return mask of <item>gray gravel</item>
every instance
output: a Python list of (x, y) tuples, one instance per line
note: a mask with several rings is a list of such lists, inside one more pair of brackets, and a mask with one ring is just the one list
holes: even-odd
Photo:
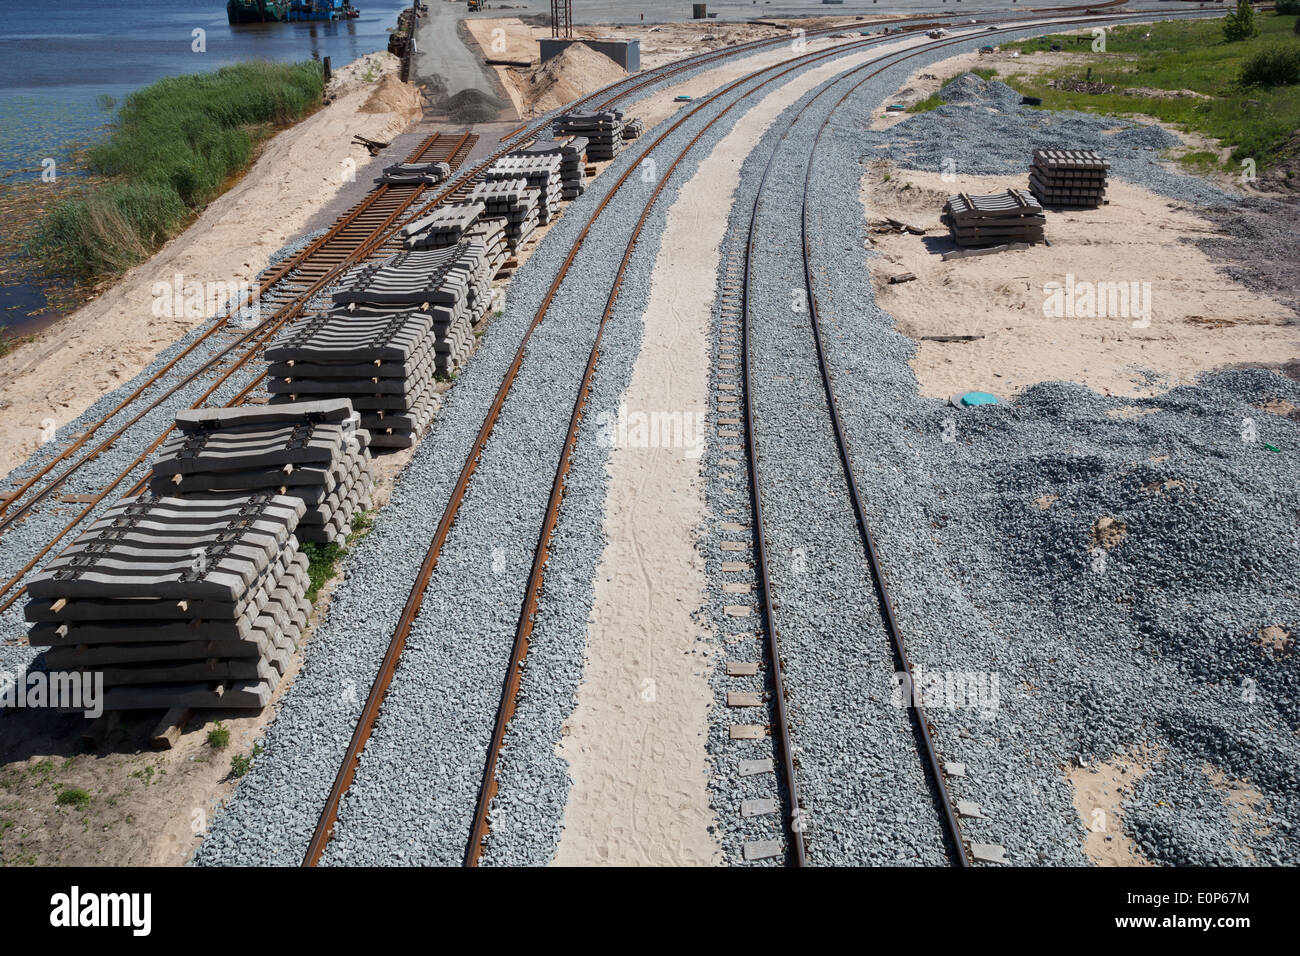
[[(444, 548), (381, 716), (344, 804), (324, 863), (456, 863), (461, 860), (506, 661), (543, 512), (580, 374), (619, 257), (651, 188), (634, 175), (592, 229), (529, 351)], [(597, 187), (574, 202), (512, 281), (505, 313), (493, 323), (371, 531), (344, 563), (345, 582), (335, 590), (328, 616), (318, 629), (302, 671), (283, 701), (258, 758), (227, 813), (217, 820), (195, 858), (202, 863), (296, 863), (310, 835), (366, 692), (459, 468), (527, 323), (589, 214), (605, 191)], [(543, 777), (555, 788), (532, 790), (494, 817), (495, 860), (512, 861), (551, 853), (568, 784), (545, 759), (581, 674), (574, 653), (584, 638), (591, 577), (603, 542), (584, 529), (580, 544), (570, 530), (588, 505), (577, 498), (561, 534), (576, 544), (562, 559), (549, 586), (566, 590), (564, 610), (541, 619), (522, 696), (521, 717), (542, 694), (531, 685), (533, 672), (561, 682), (544, 692), (557, 698), (533, 717), (547, 728), (532, 756), (512, 738), (509, 769), (520, 766), (524, 789)], [(606, 349), (597, 401), (608, 402), (621, 391), (628, 372), (612, 346)], [(713, 105), (666, 140), (657, 153), (661, 169), (718, 107)], [(639, 274), (648, 271), (662, 225), (657, 219), (638, 246)], [(607, 188), (640, 153), (626, 152), (596, 183)], [(626, 360), (640, 330), (630, 327), (611, 340)], [(627, 301), (640, 307), (636, 279), (629, 277)], [(550, 648), (561, 655), (545, 670)], [(562, 572), (570, 560), (584, 572)], [(547, 463), (522, 470), (520, 461)]]
[(1048, 111), (1018, 105), (1022, 95), (997, 80), (987, 81), (968, 73), (940, 91), (948, 103), (933, 110), (914, 115), (887, 130), (858, 130), (868, 159), (888, 159), (907, 168), (934, 171), (948, 169), (960, 175), (1026, 174), (1034, 148), (1096, 149), (1112, 164), (1109, 174), (1178, 200), (1205, 205), (1234, 203), (1234, 197), (1210, 181), (1183, 175), (1161, 159), (1161, 151), (1181, 143), (1175, 135), (1159, 127), (1122, 118), (1069, 111)]
[[(963, 822), (968, 839), (1003, 844), (1015, 863), (1080, 864), (1084, 832), (1061, 768), (1152, 747), (1156, 766), (1125, 800), (1123, 829), (1151, 860), (1163, 862), (1300, 862), (1293, 821), (1298, 807), (1297, 657), (1275, 658), (1256, 645), (1262, 627), (1300, 628), (1300, 546), (1294, 523), (1300, 504), (1300, 427), (1260, 407), (1275, 397), (1300, 405), (1298, 383), (1265, 370), (1222, 372), (1148, 400), (1107, 397), (1067, 382), (1030, 387), (1012, 404), (960, 412), (919, 395), (907, 362), (915, 347), (874, 303), (867, 272), (865, 219), (839, 197), (857, 189), (861, 162), (880, 156), (874, 134), (862, 148), (862, 127), (880, 91), (867, 91), (840, 114), (816, 162), (817, 256), (843, 265), (823, 277), (837, 320), (828, 342), (857, 472), (871, 490), (867, 503), (914, 659), (934, 673), (971, 673), (1000, 678), (997, 710), (931, 708), (941, 756), (968, 764), (968, 776), (954, 781), (955, 797), (980, 802), (987, 819)], [(965, 171), (1006, 171), (1036, 144), (1102, 148), (1085, 134), (1110, 120), (953, 106), (900, 123), (896, 158), (958, 155)], [(1120, 153), (1112, 172), (1184, 201), (1225, 201), (1214, 187)], [(1264, 796), (1248, 825), (1237, 818), (1224, 791), (1211, 785), (1210, 768), (1255, 787)], [(1090, 530), (1101, 515), (1125, 522), (1128, 536), (1101, 561), (1090, 547)], [(1110, 414), (1125, 408), (1151, 412), (1131, 421)], [(1243, 441), (1244, 420), (1252, 420), (1258, 439)], [(1045, 510), (1033, 503), (1044, 494), (1060, 496)], [(943, 441), (946, 421), (954, 422), (956, 442)]]
[[(31, 510), (28, 516), (0, 536), (0, 582), (8, 581), (86, 506), (58, 502), (60, 495), (99, 493), (174, 421), (175, 412), (194, 403), (212, 384), (213, 375), (205, 375), (164, 400), (96, 458), (76, 470), (56, 492)], [(41, 446), (24, 464), (10, 472), (5, 482), (15, 488), (59, 454), (79, 435), (221, 319), (213, 316), (162, 352), (132, 380), (94, 402), (84, 413), (58, 429), (54, 439)], [(144, 406), (161, 397), (170, 385), (193, 373), (232, 341), (233, 336), (219, 331), (176, 365), (163, 380), (142, 393), (141, 398), (107, 422), (69, 461), (58, 464), (48, 477), (55, 478), (142, 410)], [(12, 643), (26, 634), (27, 626), (23, 618), (24, 599), (20, 599), (0, 617), (0, 670), (19, 672), (33, 663), (39, 653), (25, 644)], [(209, 403), (220, 406), (231, 399), (261, 372), (261, 365), (251, 361), (214, 393)], [(138, 480), (149, 473), (149, 460), (140, 465), (81, 522), (84, 529)], [(294, 240), (269, 258), (267, 270), (315, 239), (318, 232)], [(75, 530), (48, 553), (42, 563), (54, 558), (78, 536)], [(47, 484), (44, 478), (19, 504)]]

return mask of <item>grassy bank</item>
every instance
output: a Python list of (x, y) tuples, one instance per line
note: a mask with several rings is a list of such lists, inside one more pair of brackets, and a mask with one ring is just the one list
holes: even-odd
[(213, 73), (166, 78), (127, 97), (106, 139), (85, 151), (85, 164), (92, 177), (84, 184), (73, 188), (45, 214), (36, 227), (30, 249), (50, 272), (85, 279), (116, 275), (142, 261), (183, 226), (250, 164), (258, 142), (312, 112), (320, 103), (324, 80), (319, 63), (308, 61), (295, 64), (248, 63), (225, 67)]
[[(1069, 109), (1110, 114), (1144, 114), (1217, 140), (1232, 151), (1229, 165), (1235, 172), (1241, 160), (1252, 158), (1260, 170), (1294, 160), (1297, 145), (1292, 134), (1300, 127), (1300, 83), (1270, 85), (1250, 82), (1251, 73), (1242, 74), (1252, 59), (1270, 52), (1300, 49), (1300, 38), (1295, 32), (1296, 15), (1258, 14), (1259, 36), (1231, 42), (1225, 40), (1222, 19), (1168, 22), (1110, 28), (1104, 54), (1091, 51), (1092, 38), (1056, 34), (1007, 45), (1026, 54), (1051, 49), (1054, 44), (1075, 63), (1030, 77), (1019, 73), (1003, 79), (1024, 94), (1042, 97), (1044, 109)], [(1187, 164), (1209, 169), (1220, 165), (1214, 153), (1202, 152), (1185, 158)], [(1088, 79), (1087, 68), (1093, 71), (1086, 89), (1059, 88)]]

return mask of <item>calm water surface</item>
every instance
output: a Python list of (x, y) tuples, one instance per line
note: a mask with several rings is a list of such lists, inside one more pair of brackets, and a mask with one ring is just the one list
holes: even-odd
[[(228, 24), (223, 0), (0, 0), (0, 176), (28, 178), (38, 175), (44, 158), (64, 159), (67, 145), (91, 139), (112, 117), (114, 108), (130, 92), (169, 75), (210, 71), (235, 62), (253, 59), (289, 61), (328, 56), (337, 67), (363, 54), (387, 48), (387, 36), (406, 0), (358, 0), (360, 19), (328, 23)], [(203, 29), (207, 52), (192, 51), (195, 29)]]
[[(70, 148), (98, 137), (120, 103), (129, 93), (166, 76), (210, 71), (235, 62), (256, 59), (290, 61), (329, 56), (338, 67), (364, 54), (386, 49), (389, 30), (409, 0), (355, 0), (362, 16), (356, 20), (324, 23), (228, 24), (223, 0), (0, 0), (0, 184), (38, 180), (44, 159), (54, 159), (60, 174), (66, 168)], [(40, 285), (0, 280), (0, 331), (31, 332), (53, 318)], [(204, 31), (205, 52), (194, 52), (195, 29)]]

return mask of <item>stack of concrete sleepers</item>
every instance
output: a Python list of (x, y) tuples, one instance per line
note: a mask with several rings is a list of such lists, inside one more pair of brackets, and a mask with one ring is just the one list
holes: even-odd
[(567, 136), (557, 140), (540, 140), (526, 147), (522, 152), (560, 155), (561, 197), (568, 202), (585, 192), (585, 154), (588, 143), (586, 137), (576, 136)]
[(562, 156), (558, 153), (532, 153), (517, 151), (508, 154), (488, 169), (485, 175), (486, 182), (524, 180), (529, 188), (538, 191), (538, 224), (547, 225), (560, 206), (562, 189), (561, 170)]
[(441, 248), (455, 245), (461, 241), (466, 230), (470, 228), (486, 210), (483, 202), (472, 199), (468, 202), (440, 203), (429, 213), (403, 227), (404, 246), (411, 249)]
[(480, 218), (464, 235), (465, 240), (481, 242), (486, 252), (485, 258), (486, 272), (489, 278), (496, 276), (511, 256), (511, 248), (507, 236), (508, 219), (500, 216), (486, 216)]
[(103, 673), (105, 710), (190, 708), (261, 709), (269, 701), (300, 638), (309, 613), (307, 560), (298, 547), (294, 532), (307, 506), (297, 497), (261, 494), (163, 498), (142, 495), (114, 505), (28, 584), (31, 646), (48, 648), (44, 657), (50, 670)]
[(358, 412), (370, 448), (410, 448), (431, 421), (441, 402), (435, 387), (439, 343), (446, 349), (460, 348), (461, 336), (450, 328), (455, 322), (447, 319), (436, 325), (432, 314), (365, 306), (307, 318), (292, 325), (265, 352), (274, 369), (289, 369), (296, 374), (276, 377), (268, 382), (273, 407), (302, 402), (312, 405), (324, 399), (347, 398)]
[(622, 134), (622, 137), (625, 141), (639, 138), (644, 133), (644, 125), (642, 119), (636, 118), (625, 123)]
[(1107, 176), (1109, 164), (1093, 150), (1065, 150), (1034, 150), (1029, 182), (1030, 189), (1040, 202), (1046, 205), (1096, 208), (1104, 202)]
[(383, 171), (382, 175), (375, 180), (376, 183), (391, 185), (435, 185), (447, 179), (450, 175), (450, 166), (444, 162), (426, 162), (424, 163), (400, 163), (388, 166)]
[(957, 194), (949, 197), (941, 219), (949, 228), (959, 246), (979, 246), (998, 245), (1016, 242), (1035, 243), (1044, 241), (1045, 214), (1037, 200), (1026, 190), (1007, 190), (1003, 193), (984, 195)]
[(616, 109), (594, 112), (576, 112), (562, 115), (555, 120), (553, 127), (556, 136), (573, 135), (582, 136), (588, 139), (586, 153), (590, 160), (611, 160), (617, 157), (622, 148), (624, 123), (624, 114)]
[(293, 373), (268, 378), (272, 404), (347, 397), (360, 415), (360, 426), (368, 432), (370, 448), (403, 448), (413, 446), (441, 404), (434, 375), (455, 373), (466, 363), (474, 345), (473, 324), (485, 314), (491, 303), (491, 263), (485, 241), (472, 237), (452, 247), (404, 252), (354, 270), (343, 278), (334, 293), (334, 312), (305, 318), (288, 327), (264, 353), (277, 371)]
[(538, 190), (530, 189), (525, 178), (491, 180), (476, 185), (471, 195), (471, 200), (484, 204), (488, 216), (502, 217), (505, 221), (504, 234), (510, 251), (514, 253), (537, 227), (539, 219), (538, 202), (540, 194)]
[[(177, 434), (162, 445), (150, 479), (150, 491), (159, 496), (269, 492), (302, 499), (306, 509), (295, 531), (299, 541), (343, 544), (357, 512), (369, 508), (373, 475), (366, 431), (358, 428), (361, 418), (346, 397), (321, 401), (282, 405), (186, 410), (176, 414)], [(345, 369), (290, 361), (271, 364), (270, 377), (328, 377)], [(357, 375), (374, 370), (374, 365), (351, 370)]]

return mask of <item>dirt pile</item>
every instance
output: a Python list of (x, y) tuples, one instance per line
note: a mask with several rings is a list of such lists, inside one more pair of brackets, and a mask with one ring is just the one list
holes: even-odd
[(461, 123), (471, 123), (490, 122), (498, 119), (503, 105), (501, 101), (479, 90), (468, 88), (442, 100), (437, 109), (446, 113), (451, 121)]
[(380, 80), (367, 100), (358, 110), (363, 113), (396, 113), (408, 122), (420, 117), (422, 110), (421, 94), (417, 87), (402, 82), (395, 74), (389, 73)]
[(625, 77), (627, 72), (611, 59), (582, 43), (573, 43), (558, 56), (550, 59), (534, 70), (521, 73), (519, 87), (526, 103), (540, 113), (559, 108), (587, 94)]

